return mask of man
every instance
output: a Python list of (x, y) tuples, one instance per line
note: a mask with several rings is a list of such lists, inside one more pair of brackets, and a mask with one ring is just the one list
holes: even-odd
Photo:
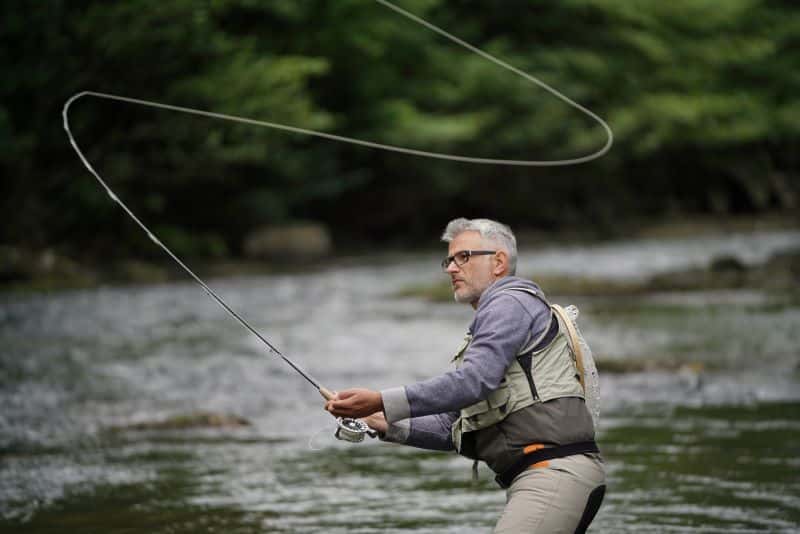
[(456, 219), (449, 222), (441, 239), (449, 243), (448, 256), (441, 265), (450, 278), (456, 302), (469, 303), (476, 311), (463, 343), (454, 359), (457, 369), (418, 383), (379, 392), (360, 388), (343, 390), (325, 405), (334, 416), (361, 417), (386, 440), (428, 449), (453, 450), (472, 459), (485, 461), (497, 475), (498, 484), (507, 488), (507, 504), (496, 526), (496, 533), (545, 532), (584, 532), (602, 502), (606, 475), (594, 439), (593, 423), (584, 400), (576, 364), (565, 327), (551, 309), (538, 285), (515, 276), (517, 257), (516, 240), (509, 227), (487, 219)]

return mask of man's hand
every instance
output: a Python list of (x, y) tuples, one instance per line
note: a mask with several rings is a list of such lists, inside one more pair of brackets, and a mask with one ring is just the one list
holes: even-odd
[(363, 388), (354, 388), (341, 391), (336, 394), (334, 398), (326, 402), (325, 409), (338, 417), (349, 417), (353, 418), (364, 417), (383, 410), (383, 403), (381, 395), (379, 392)]
[(384, 412), (377, 412), (362, 418), (363, 421), (373, 430), (378, 432), (382, 436), (386, 434), (388, 428), (388, 424), (383, 413)]

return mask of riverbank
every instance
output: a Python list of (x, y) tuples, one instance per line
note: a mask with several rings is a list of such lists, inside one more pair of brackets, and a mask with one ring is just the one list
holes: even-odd
[[(717, 256), (706, 266), (693, 267), (657, 274), (641, 279), (625, 279), (573, 276), (552, 274), (520, 273), (523, 278), (533, 279), (549, 294), (561, 297), (577, 296), (584, 297), (613, 297), (634, 296), (660, 292), (683, 291), (704, 291), (734, 289), (755, 289), (784, 292), (788, 295), (800, 296), (800, 247), (772, 254), (763, 264), (749, 265), (732, 256)], [(412, 285), (400, 290), (395, 297), (414, 297), (436, 302), (448, 302), (452, 300), (452, 289), (447, 281), (441, 283)]]
[[(79, 258), (51, 248), (36, 250), (0, 245), (0, 292), (46, 292), (102, 286), (117, 286), (166, 283), (186, 279), (186, 273), (167, 257), (158, 260), (130, 258), (112, 260)], [(720, 257), (720, 263), (710, 274), (697, 271), (680, 273), (677, 280), (664, 279), (652, 280), (647, 283), (557, 276), (535, 277), (554, 292), (564, 295), (634, 294), (658, 289), (659, 284), (665, 289), (678, 288), (682, 289), (748, 286), (758, 282), (752, 278), (764, 274), (765, 283), (773, 283), (770, 273), (748, 273), (742, 280), (740, 268)], [(772, 213), (758, 216), (693, 217), (653, 222), (641, 220), (628, 223), (626, 239), (671, 239), (783, 230), (800, 228), (800, 222), (794, 214)], [(352, 244), (336, 248), (337, 254), (304, 258), (295, 256), (282, 261), (249, 259), (238, 257), (186, 258), (187, 265), (203, 278), (221, 278), (234, 276), (275, 274), (312, 271), (357, 260), (362, 257), (393, 256), (394, 247), (368, 247)], [(607, 243), (612, 241), (601, 239), (590, 229), (569, 229), (554, 233), (522, 228), (518, 233), (518, 241), (528, 247), (538, 247)], [(407, 295), (443, 299), (450, 291), (439, 286), (435, 288), (408, 288)], [(421, 247), (419, 251), (439, 245), (433, 242)]]

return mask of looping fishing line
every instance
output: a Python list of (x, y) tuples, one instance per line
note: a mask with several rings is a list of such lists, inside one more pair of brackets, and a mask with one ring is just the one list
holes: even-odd
[[(308, 445), (309, 450), (316, 452), (323, 450), (323, 447), (316, 447), (314, 442), (319, 436), (323, 432), (331, 430), (335, 430), (336, 425), (326, 424), (313, 433), (309, 438)], [(332, 434), (333, 433), (329, 433), (325, 435), (327, 435), (330, 441)]]
[(540, 167), (573, 165), (594, 160), (608, 152), (613, 143), (613, 133), (605, 121), (588, 109), (575, 102), (547, 84), (475, 47), (417, 16), (404, 10), (385, 0), (375, 0), (380, 4), (425, 27), (497, 65), (512, 72), (549, 92), (564, 102), (595, 120), (604, 128), (608, 138), (606, 144), (599, 150), (586, 156), (570, 159), (537, 161), (481, 158), (426, 151), (379, 143), (276, 123), (229, 115), (105, 93), (86, 91), (75, 94), (67, 100), (62, 111), (64, 129), (73, 148), (86, 168), (106, 191), (110, 198), (127, 213), (157, 246), (163, 250), (202, 287), (204, 291), (235, 319), (268, 347), (269, 351), (283, 359), (325, 396), (328, 392), (305, 371), (275, 348), (269, 341), (233, 310), (151, 232), (113, 191), (95, 170), (82, 152), (71, 131), (68, 116), (71, 105), (80, 98), (88, 96), (235, 122), (270, 128), (383, 150), (424, 157), (478, 164), (493, 164), (515, 166), (536, 166)]
[(67, 118), (68, 109), (74, 101), (84, 96), (91, 96), (208, 117), (270, 128), (383, 150), (425, 157), (479, 164), (493, 164), (513, 166), (566, 166), (589, 162), (602, 156), (608, 152), (613, 144), (613, 132), (607, 123), (593, 112), (537, 78), (460, 39), (427, 21), (385, 0), (374, 0), (382, 5), (438, 34), (468, 50), (540, 87), (599, 123), (605, 131), (607, 140), (603, 147), (593, 153), (577, 158), (553, 160), (518, 160), (474, 157), (427, 151), (379, 143), (271, 122), (195, 109), (105, 93), (86, 91), (76, 94), (66, 102), (63, 112), (66, 130), (75, 149), (80, 153), (70, 131)]

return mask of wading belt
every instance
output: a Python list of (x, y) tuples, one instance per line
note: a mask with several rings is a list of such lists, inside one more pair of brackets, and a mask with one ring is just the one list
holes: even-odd
[(496, 482), (503, 488), (508, 488), (515, 477), (532, 465), (547, 460), (585, 453), (600, 453), (595, 441), (586, 441), (551, 447), (539, 448), (531, 452), (526, 454), (509, 469), (495, 477)]

